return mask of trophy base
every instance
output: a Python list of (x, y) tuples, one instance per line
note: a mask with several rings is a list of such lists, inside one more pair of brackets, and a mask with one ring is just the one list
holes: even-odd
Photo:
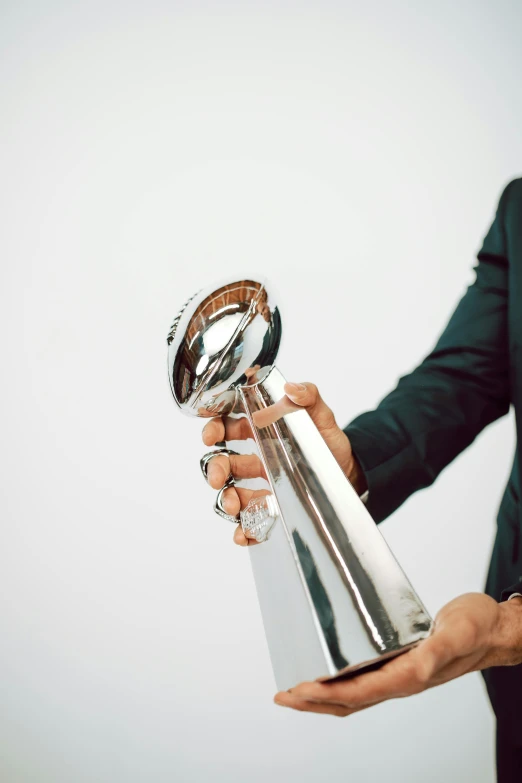
[(377, 669), (388, 661), (411, 649), (429, 635), (429, 628), (413, 629), (410, 637), (400, 640), (386, 650), (378, 650), (365, 635), (358, 633), (357, 618), (351, 610), (353, 605), (347, 592), (342, 611), (338, 616), (335, 628), (351, 633), (350, 657), (340, 654), (332, 655), (334, 637), (330, 626), (328, 635), (329, 647), (324, 643), (326, 635), (322, 633), (311, 608), (309, 599), (298, 569), (293, 547), (286, 534), (284, 525), (278, 521), (273, 528), (267, 542), (248, 548), (267, 642), (276, 683), (278, 690), (287, 690), (304, 681), (316, 681), (325, 682), (354, 677), (365, 672)]
[(380, 668), (391, 660), (403, 654), (416, 647), (422, 640), (418, 640), (398, 650), (391, 651), (381, 655), (377, 658), (370, 661), (349, 666), (335, 674), (318, 677), (316, 681), (323, 682), (329, 682), (350, 679), (357, 676)]

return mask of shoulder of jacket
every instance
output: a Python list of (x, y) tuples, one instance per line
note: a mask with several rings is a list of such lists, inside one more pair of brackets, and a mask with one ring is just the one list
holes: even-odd
[(502, 212), (504, 219), (511, 225), (513, 220), (519, 221), (522, 210), (522, 177), (518, 177), (510, 181), (505, 188), (501, 198), (501, 203), (499, 206)]
[[(497, 211), (497, 215), (504, 216), (513, 213), (513, 205), (522, 204), (522, 176), (511, 180), (503, 187), (498, 204)], [(514, 210), (518, 212), (516, 205)]]
[(509, 194), (510, 199), (512, 196), (518, 197), (522, 197), (522, 176), (513, 179), (508, 182), (504, 189), (504, 193)]

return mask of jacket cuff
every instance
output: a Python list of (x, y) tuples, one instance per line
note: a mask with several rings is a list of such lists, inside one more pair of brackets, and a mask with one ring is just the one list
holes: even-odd
[(379, 523), (389, 516), (416, 490), (429, 485), (433, 479), (430, 475), (427, 478), (425, 465), (416, 453), (413, 443), (408, 444), (393, 454), (383, 454), (381, 443), (377, 448), (379, 439), (371, 432), (361, 427), (358, 422), (350, 424), (343, 429), (350, 441), (353, 453), (357, 460), (365, 477), (368, 491), (366, 506), (375, 523)]
[(518, 595), (522, 596), (522, 575), (519, 579), (518, 583), (512, 586), (507, 588), (502, 591), (501, 596), (500, 602), (506, 601)]

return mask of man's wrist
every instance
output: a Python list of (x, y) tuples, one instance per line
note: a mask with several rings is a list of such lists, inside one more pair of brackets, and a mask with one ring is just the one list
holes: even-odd
[(499, 603), (499, 619), (494, 641), (494, 648), (499, 658), (499, 662), (490, 665), (517, 665), (522, 663), (522, 596), (515, 596), (510, 600)]
[(365, 495), (368, 491), (368, 487), (365, 475), (361, 468), (359, 463), (355, 456), (352, 456), (352, 464), (348, 476), (350, 482), (360, 497)]

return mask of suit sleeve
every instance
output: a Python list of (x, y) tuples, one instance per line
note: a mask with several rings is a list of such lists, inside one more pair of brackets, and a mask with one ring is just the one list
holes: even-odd
[(509, 600), (512, 597), (518, 596), (522, 596), (522, 577), (520, 577), (519, 582), (511, 587), (506, 588), (502, 591), (500, 600), (501, 602)]
[(376, 409), (359, 416), (344, 429), (366, 476), (369, 490), (368, 509), (377, 523), (386, 518), (417, 490), (429, 486), (449, 463), (470, 444), (483, 429), (508, 411), (510, 402), (509, 379), (509, 357), (507, 327), (508, 262), (504, 222), (506, 204), (512, 182), (502, 192), (494, 220), (477, 255), (476, 276), (458, 305), (433, 350), (412, 373), (400, 378), (396, 388), (383, 399)]

